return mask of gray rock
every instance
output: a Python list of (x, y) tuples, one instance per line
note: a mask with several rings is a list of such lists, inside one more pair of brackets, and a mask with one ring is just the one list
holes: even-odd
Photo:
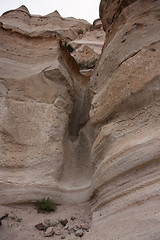
[(68, 221), (67, 219), (62, 219), (58, 221), (65, 227), (67, 225)]
[(84, 234), (83, 230), (81, 229), (80, 229), (76, 231), (75, 236), (78, 237), (82, 237)]
[(77, 229), (76, 230), (73, 228), (68, 228), (68, 233), (70, 234), (75, 233)]

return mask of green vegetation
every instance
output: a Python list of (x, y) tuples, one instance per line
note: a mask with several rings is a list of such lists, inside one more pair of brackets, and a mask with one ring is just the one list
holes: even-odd
[(55, 211), (56, 209), (56, 205), (53, 201), (48, 198), (47, 199), (43, 198), (42, 200), (37, 201), (37, 205), (36, 203), (37, 207), (37, 209), (40, 213), (41, 210), (41, 212), (46, 211), (50, 212), (51, 211)]
[(74, 50), (74, 48), (69, 44), (65, 41), (64, 45), (68, 52), (72, 53)]

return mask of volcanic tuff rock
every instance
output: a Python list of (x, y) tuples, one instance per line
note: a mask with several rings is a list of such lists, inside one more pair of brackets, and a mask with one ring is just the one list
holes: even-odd
[[(82, 20), (68, 19), (62, 19), (59, 14), (55, 12), (44, 17), (35, 16), (31, 16), (26, 8), (22, 6), (21, 8), (4, 13), (0, 19), (0, 86), (0, 172), (0, 202), (5, 204), (10, 203), (16, 203), (34, 201), (48, 195), (56, 201), (61, 203), (83, 201), (88, 199), (88, 189), (79, 198), (79, 192), (84, 189), (88, 188), (87, 181), (90, 176), (90, 168), (87, 164), (81, 167), (82, 172), (77, 178), (78, 168), (77, 164), (69, 168), (72, 173), (68, 175), (67, 167), (68, 161), (72, 161), (69, 155), (70, 144), (68, 140), (68, 135), (76, 135), (79, 127), (79, 117), (81, 113), (83, 95), (85, 87), (88, 82), (88, 77), (81, 76), (78, 66), (59, 40), (59, 32), (61, 37), (69, 38), (73, 39), (72, 35), (76, 37), (76, 30), (79, 25), (83, 28), (88, 28), (88, 23)], [(85, 132), (82, 138), (85, 143), (87, 148), (89, 140), (85, 138)], [(83, 160), (79, 155), (82, 165), (85, 160), (85, 149), (83, 155)], [(83, 178), (84, 180), (79, 183), (79, 178)], [(77, 113), (77, 104), (79, 108)], [(66, 195), (64, 200), (63, 194)], [(79, 185), (81, 185), (78, 192)]]
[(35, 15), (31, 15), (26, 7), (22, 5), (20, 8), (13, 10), (8, 11), (4, 13), (1, 17), (0, 21), (2, 22), (5, 29), (11, 29), (13, 33), (14, 32), (20, 32), (21, 34), (33, 36), (50, 36), (55, 35), (61, 39), (72, 40), (73, 40), (78, 37), (78, 33), (81, 29), (84, 33), (88, 30), (89, 30), (91, 25), (86, 21), (84, 20), (80, 20), (73, 18), (62, 18), (58, 12), (56, 11), (45, 16)]
[(74, 57), (78, 64), (81, 70), (90, 69), (92, 69), (93, 70), (98, 60), (101, 53), (102, 48), (104, 43), (105, 36), (105, 32), (103, 30), (99, 29), (90, 29), (92, 30), (88, 31), (84, 34), (79, 36), (79, 40), (77, 37), (75, 40), (71, 41), (71, 45), (74, 47), (75, 51), (73, 51), (72, 56)]
[(100, 6), (100, 14), (103, 26), (106, 32), (106, 37), (101, 56), (88, 84), (89, 79), (80, 74), (76, 63), (54, 36), (49, 36), (47, 32), (27, 33), (14, 27), (1, 25), (1, 70), (0, 145), (1, 149), (0, 176), (1, 203), (8, 203), (33, 201), (47, 193), (59, 203), (91, 200), (93, 216), (90, 232), (85, 234), (83, 239), (88, 240), (106, 239), (133, 240), (158, 240), (160, 236), (159, 228), (160, 214), (159, 200), (160, 196), (160, 160), (160, 133), (159, 129), (160, 113), (160, 70), (159, 66), (160, 58), (160, 0), (102, 0)]
[(99, 18), (95, 20), (94, 19), (93, 25), (93, 29), (102, 29), (103, 28), (101, 19)]
[(89, 84), (89, 88), (91, 92), (91, 108), (89, 114), (90, 120), (94, 128), (96, 137), (91, 150), (91, 160), (95, 167), (91, 187), (93, 194), (92, 198), (93, 226), (90, 234), (84, 239), (103, 239), (112, 240), (119, 239), (156, 240), (160, 239), (159, 222), (160, 224), (160, 207), (159, 203), (160, 195), (160, 130), (159, 126), (160, 118), (160, 10), (160, 1), (148, 0), (122, 0), (118, 1), (108, 0), (102, 0), (100, 7), (100, 14), (106, 34), (106, 38), (101, 57)]

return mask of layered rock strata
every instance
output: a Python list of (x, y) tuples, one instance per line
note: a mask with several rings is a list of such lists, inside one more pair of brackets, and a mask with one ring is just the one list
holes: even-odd
[(89, 233), (84, 236), (85, 240), (94, 239), (156, 240), (160, 238), (159, 227), (160, 211), (159, 200), (160, 196), (159, 125), (160, 112), (159, 108), (160, 96), (160, 70), (159, 66), (160, 56), (159, 52), (160, 46), (160, 0), (151, 0), (101, 0), (100, 14), (106, 37), (101, 56), (88, 85), (89, 79), (79, 73), (78, 66), (74, 60), (59, 42), (55, 33), (48, 35), (48, 31), (43, 31), (43, 37), (41, 30), (34, 33), (20, 30), (9, 24), (1, 19), (1, 71), (0, 144), (1, 157), (0, 161), (0, 200), (2, 204), (34, 201), (41, 197), (48, 195), (59, 203), (74, 203), (91, 200), (93, 216), (91, 229)]
[(74, 48), (72, 55), (74, 57), (78, 64), (81, 71), (81, 72), (85, 73), (85, 70), (93, 70), (89, 72), (93, 73), (92, 72), (95, 67), (101, 53), (105, 38), (105, 32), (101, 29), (97, 29), (95, 28), (91, 29), (84, 34), (79, 36), (79, 38), (74, 39), (76, 40), (71, 41), (71, 44)]
[[(35, 16), (31, 16), (26, 8), (22, 7), (16, 10), (5, 13), (0, 19), (1, 24), (0, 28), (0, 96), (0, 163), (0, 200), (1, 204), (20, 203), (34, 201), (44, 196), (49, 196), (59, 203), (74, 202), (80, 202), (88, 199), (88, 181), (90, 174), (90, 168), (87, 164), (81, 167), (82, 173), (78, 173), (81, 164), (76, 161), (72, 167), (67, 165), (68, 161), (73, 161), (72, 152), (78, 151), (75, 142), (75, 147), (69, 146), (69, 135), (77, 137), (80, 123), (79, 118), (81, 111), (84, 92), (88, 79), (80, 74), (78, 66), (75, 61), (61, 44), (57, 35), (58, 31), (66, 40), (71, 34), (75, 35), (75, 25), (79, 24), (83, 29), (83, 25), (87, 28), (88, 24), (73, 19), (68, 20), (64, 20), (63, 27), (59, 26), (60, 30), (56, 30), (58, 25), (62, 24), (62, 20), (57, 11), (43, 18)], [(78, 157), (83, 165), (84, 158), (89, 149), (83, 151), (83, 157)], [(87, 142), (85, 132), (82, 137), (86, 143), (85, 147), (87, 148)], [(67, 175), (67, 166), (72, 174)], [(55, 24), (55, 29), (53, 32), (53, 21)], [(79, 182), (83, 175), (84, 181)], [(82, 192), (81, 198), (78, 196)]]
[(89, 30), (91, 25), (86, 21), (84, 20), (80, 20), (73, 18), (62, 18), (58, 12), (54, 10), (54, 12), (44, 16), (36, 15), (31, 15), (26, 7), (22, 5), (20, 8), (6, 12), (1, 16), (1, 23), (2, 21), (5, 28), (6, 29), (10, 29), (13, 31), (22, 33), (27, 35), (34, 36), (49, 36), (47, 37), (54, 35), (58, 37), (60, 39), (69, 41), (73, 40), (77, 38), (80, 30), (84, 33)]
[(96, 137), (91, 150), (91, 157), (92, 161), (95, 166), (95, 171), (93, 175), (91, 187), (93, 192), (92, 206), (93, 216), (93, 227), (91, 233), (86, 239), (124, 239), (151, 240), (160, 238), (159, 226), (160, 216), (160, 207), (159, 203), (160, 195), (160, 136), (159, 128), (160, 114), (160, 70), (159, 66), (160, 58), (160, 1), (146, 1), (140, 0), (134, 1), (113, 1), (101, 0), (100, 13), (104, 28), (106, 32), (106, 39), (102, 54), (97, 67), (91, 79), (90, 88), (92, 97), (90, 113), (89, 114), (91, 123), (94, 127)]

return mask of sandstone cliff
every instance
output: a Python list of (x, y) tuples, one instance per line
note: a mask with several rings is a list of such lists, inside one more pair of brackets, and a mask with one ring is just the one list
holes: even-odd
[(127, 0), (115, 1), (102, 0), (100, 7), (100, 14), (106, 34), (106, 38), (101, 57), (93, 75), (92, 76), (89, 88), (92, 96), (91, 107), (89, 114), (90, 120), (94, 128), (96, 137), (91, 150), (91, 160), (95, 166), (91, 187), (93, 192), (92, 208), (93, 214), (93, 230), (91, 235), (91, 239), (130, 239), (144, 239), (159, 239), (160, 235), (159, 231), (160, 211), (159, 199), (160, 195), (160, 152), (159, 122), (160, 110), (159, 106), (160, 96), (160, 69), (159, 65), (160, 59), (160, 1)]
[[(79, 72), (78, 66), (74, 60), (63, 46), (61, 40), (69, 39), (72, 40), (78, 35), (76, 32), (80, 27), (86, 31), (90, 25), (86, 21), (73, 19), (62, 19), (60, 15), (56, 12), (43, 17), (35, 16), (31, 16), (26, 8), (23, 6), (18, 9), (4, 13), (0, 19), (1, 24), (0, 32), (1, 36), (0, 41), (0, 119), (0, 192), (1, 190), (0, 199), (1, 204), (18, 203), (33, 201), (45, 195), (49, 195), (57, 201), (61, 203), (83, 201), (88, 199), (88, 190), (85, 192), (88, 182), (90, 167), (87, 165), (81, 167), (82, 173), (78, 174), (79, 178), (76, 176), (79, 169), (77, 164), (70, 168), (67, 164), (73, 158), (70, 153), (76, 151), (76, 146), (70, 149), (70, 141), (68, 135), (77, 136), (84, 92), (85, 87), (88, 82), (88, 77), (82, 76)], [(79, 199), (79, 192), (84, 188), (84, 194)], [(79, 181), (83, 176), (84, 182), (79, 183)]]
[[(90, 232), (85, 235), (83, 239), (102, 240), (124, 239), (129, 240), (158, 240), (160, 236), (159, 228), (160, 214), (160, 207), (159, 203), (160, 191), (159, 175), (160, 171), (159, 150), (160, 146), (159, 127), (160, 113), (159, 106), (160, 96), (159, 91), (160, 70), (159, 66), (160, 56), (159, 52), (160, 46), (160, 0), (102, 0), (100, 6), (100, 15), (106, 35), (102, 53), (95, 69), (90, 79), (79, 73), (79, 69), (75, 61), (57, 39), (57, 34), (53, 33), (48, 32), (48, 22), (42, 29), (37, 22), (36, 31), (30, 31), (29, 22), (25, 21), (22, 29), (10, 21), (10, 14), (16, 16), (12, 11), (1, 17), (1, 54), (0, 63), (1, 67), (0, 90), (1, 103), (0, 110), (1, 115), (0, 124), (0, 149), (1, 153), (0, 166), (0, 203), (22, 203), (36, 200), (44, 195), (48, 195), (59, 203), (75, 203), (90, 200), (93, 215)], [(61, 35), (74, 40), (70, 33), (61, 31)], [(33, 17), (29, 15), (30, 21), (38, 21), (37, 16)], [(53, 17), (53, 14), (47, 16)]]

